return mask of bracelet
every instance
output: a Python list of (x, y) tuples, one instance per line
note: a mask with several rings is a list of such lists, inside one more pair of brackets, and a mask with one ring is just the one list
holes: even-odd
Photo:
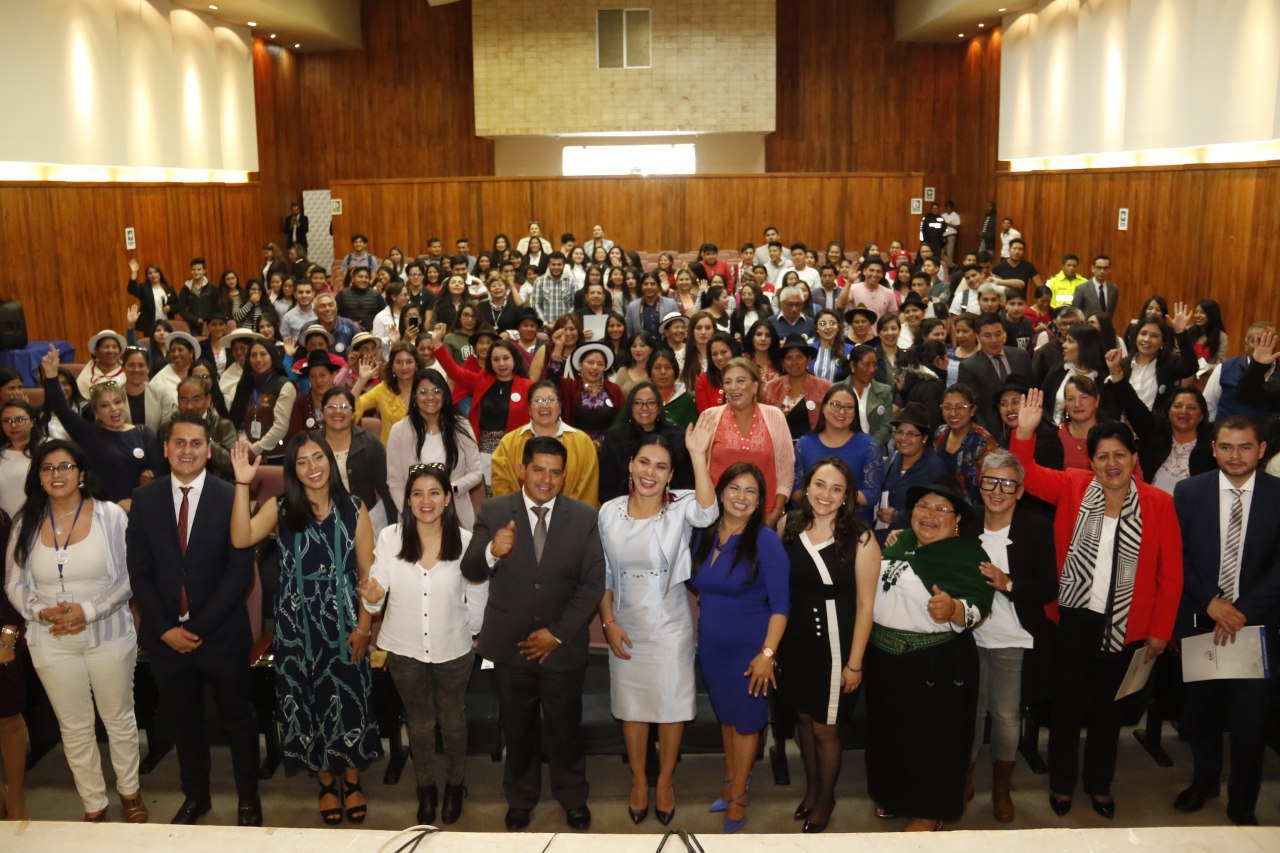
[(371, 630), (362, 630), (356, 625), (355, 632), (359, 635), (365, 637), (371, 636)]
[(242, 486), (251, 487), (252, 483), (248, 482), (234, 481), (237, 486)]
[(862, 673), (862, 669), (858, 668), (855, 668), (851, 666), (847, 666), (843, 669), (855, 673)]

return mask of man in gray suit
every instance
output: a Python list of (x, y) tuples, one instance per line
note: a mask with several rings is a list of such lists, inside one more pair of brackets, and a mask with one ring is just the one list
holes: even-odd
[(1072, 302), (1073, 306), (1081, 310), (1086, 318), (1091, 314), (1098, 313), (1114, 314), (1119, 297), (1119, 288), (1110, 282), (1111, 258), (1100, 254), (1095, 257), (1093, 263), (1093, 277), (1088, 281), (1076, 286)]
[(489, 499), (482, 505), (462, 566), (463, 576), (475, 582), (489, 580), (489, 597), (479, 641), (479, 653), (492, 662), (506, 745), (504, 792), (509, 806), (505, 820), (508, 831), (526, 829), (541, 789), (540, 710), (546, 720), (552, 793), (565, 809), (570, 828), (589, 829), (588, 788), (580, 727), (589, 635), (588, 624), (604, 596), (604, 560), (596, 509), (561, 494), (567, 457), (565, 447), (553, 437), (535, 437), (525, 445), (519, 472), (523, 488), (515, 494)]

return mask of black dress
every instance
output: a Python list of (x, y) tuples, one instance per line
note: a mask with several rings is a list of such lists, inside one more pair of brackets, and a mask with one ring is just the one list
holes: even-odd
[[(0, 666), (0, 718), (11, 717), (21, 714), (25, 710), (26, 652), (25, 640), (21, 636), (16, 640), (15, 657), (8, 665)], [(25, 621), (1, 590), (0, 593), (0, 626), (16, 626), (20, 635), (25, 633)], [(0, 541), (8, 541), (11, 525), (9, 518), (4, 512), (0, 510)]]
[(817, 723), (828, 725), (847, 722), (851, 718), (858, 692), (842, 693), (841, 676), (851, 648), (857, 601), (855, 566), (840, 560), (834, 539), (817, 546), (811, 544), (807, 532), (784, 544), (790, 563), (790, 615), (778, 651), (780, 693), (793, 709), (810, 717)]

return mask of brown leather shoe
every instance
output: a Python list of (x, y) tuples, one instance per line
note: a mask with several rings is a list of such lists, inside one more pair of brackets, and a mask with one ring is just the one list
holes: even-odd
[(139, 824), (148, 822), (149, 814), (139, 791), (129, 798), (121, 794), (122, 816), (125, 822)]
[(84, 822), (91, 823), (105, 823), (107, 818), (107, 810), (104, 809), (94, 813), (85, 813), (84, 818)]
[(1011, 796), (1011, 780), (1015, 765), (1015, 761), (993, 761), (992, 811), (994, 818), (998, 821), (1004, 823), (1011, 822), (1015, 816), (1015, 811)]

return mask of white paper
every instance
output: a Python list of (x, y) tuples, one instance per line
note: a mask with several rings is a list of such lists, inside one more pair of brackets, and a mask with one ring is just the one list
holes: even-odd
[[(889, 508), (889, 500), (890, 496), (887, 490), (882, 493), (878, 508), (881, 509)], [(874, 529), (879, 530), (888, 528), (888, 524), (880, 519), (877, 512)]]
[(1157, 658), (1153, 657), (1150, 661), (1144, 661), (1146, 650), (1145, 645), (1136, 649), (1128, 669), (1115, 697), (1117, 701), (1140, 691), (1146, 686)]
[(1185, 682), (1226, 679), (1261, 679), (1269, 676), (1269, 667), (1264, 626), (1247, 626), (1236, 633), (1235, 642), (1222, 646), (1214, 644), (1213, 632), (1186, 638), (1181, 642), (1183, 678)]
[(608, 314), (602, 314), (598, 315), (590, 314), (581, 316), (586, 339), (595, 342), (604, 341), (606, 338), (606, 328), (608, 320)]

